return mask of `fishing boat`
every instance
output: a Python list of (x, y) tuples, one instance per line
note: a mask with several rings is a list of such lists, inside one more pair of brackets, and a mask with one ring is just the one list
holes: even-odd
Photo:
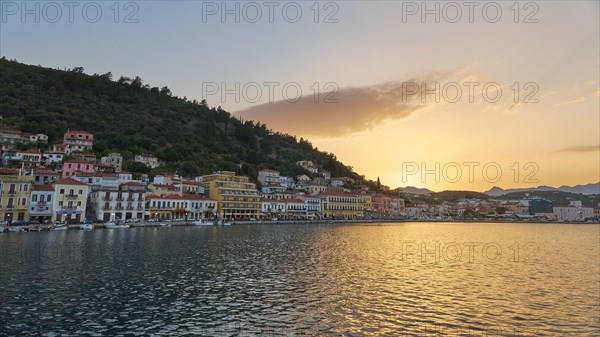
[(126, 224), (118, 224), (114, 222), (111, 221), (104, 224), (104, 228), (109, 229), (114, 229), (129, 228), (130, 226)]
[(82, 224), (77, 227), (81, 230), (92, 230), (94, 228), (92, 224)]
[(199, 220), (192, 222), (192, 225), (197, 226), (213, 226), (214, 224), (214, 222), (206, 220), (207, 219), (203, 219)]
[(65, 231), (69, 228), (65, 225), (58, 225), (60, 226), (56, 226), (51, 229), (54, 231)]

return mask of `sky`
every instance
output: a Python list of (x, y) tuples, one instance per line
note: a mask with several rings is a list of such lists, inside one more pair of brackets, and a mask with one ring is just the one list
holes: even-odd
[(496, 185), (505, 188), (586, 184), (600, 182), (600, 10), (598, 1), (477, 2), (365, 1), (272, 1), (268, 2), (204, 1), (102, 1), (30, 2), (0, 0), (0, 54), (26, 63), (61, 69), (82, 66), (87, 74), (112, 72), (115, 76), (139, 76), (151, 86), (168, 86), (176, 96), (207, 101), (210, 106), (221, 106), (239, 118), (266, 123), (270, 128), (310, 140), (318, 149), (335, 153), (337, 158), (361, 174), (395, 188), (401, 186), (425, 187), (437, 191), (450, 189), (484, 191)]

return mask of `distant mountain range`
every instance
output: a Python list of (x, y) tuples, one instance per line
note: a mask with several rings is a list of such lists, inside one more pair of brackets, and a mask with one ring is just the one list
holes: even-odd
[(503, 189), (499, 187), (494, 187), (484, 193), (490, 196), (499, 196), (515, 192), (538, 191), (557, 191), (573, 193), (587, 195), (600, 194), (600, 183), (594, 183), (596, 184), (591, 184), (571, 186), (561, 186), (557, 188), (548, 186), (540, 186), (533, 188), (523, 188), (507, 189)]
[(402, 193), (413, 194), (422, 195), (426, 195), (434, 193), (436, 193), (426, 188), (419, 188), (411, 186), (406, 186), (408, 187), (400, 187), (395, 190)]

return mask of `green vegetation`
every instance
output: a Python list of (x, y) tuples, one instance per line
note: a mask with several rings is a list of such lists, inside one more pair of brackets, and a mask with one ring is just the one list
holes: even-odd
[(311, 160), (336, 177), (347, 176), (360, 181), (366, 180), (338, 160), (334, 154), (318, 151), (309, 141), (269, 130), (266, 125), (259, 122), (237, 120), (220, 107), (209, 107), (205, 101), (199, 102), (173, 96), (168, 87), (152, 87), (145, 85), (140, 77), (123, 77), (113, 82), (111, 73), (86, 75), (83, 68), (78, 67), (65, 71), (27, 65), (1, 58), (0, 63), (0, 113), (3, 117), (3, 128), (14, 128), (33, 133), (43, 133), (49, 135), (51, 143), (61, 142), (63, 133), (68, 130), (85, 130), (95, 134), (94, 150), (99, 156), (112, 151), (123, 153), (126, 167), (137, 173), (145, 173), (143, 168), (130, 163), (135, 154), (152, 153), (167, 164), (152, 173), (175, 172), (185, 176), (192, 176), (209, 173), (218, 170), (230, 170), (255, 178), (257, 171), (263, 168), (271, 168), (279, 170), (281, 174), (294, 176), (309, 173), (294, 163), (301, 160)]

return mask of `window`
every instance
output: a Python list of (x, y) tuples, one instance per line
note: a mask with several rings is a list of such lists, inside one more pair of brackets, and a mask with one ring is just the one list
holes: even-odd
[(81, 195), (83, 194), (83, 190), (81, 188), (79, 191), (80, 196)]
[(59, 191), (60, 194), (64, 194), (65, 189), (64, 191), (64, 189), (60, 189), (60, 193)]
[(59, 201), (58, 206), (62, 206), (61, 207), (63, 206), (63, 201)]
[(80, 201), (78, 201), (77, 206), (81, 206), (82, 204), (82, 202)]
[(52, 196), (50, 195), (47, 196), (47, 201), (50, 202), (51, 202)]

